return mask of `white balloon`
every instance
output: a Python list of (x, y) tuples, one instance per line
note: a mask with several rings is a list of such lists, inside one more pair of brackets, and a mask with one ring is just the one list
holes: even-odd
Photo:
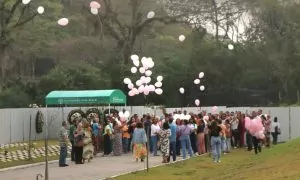
[(147, 60), (149, 60), (145, 57), (142, 57), (141, 62), (144, 68), (145, 67), (146, 69), (147, 65)]
[(158, 76), (157, 79), (158, 83), (159, 82), (163, 81), (163, 77), (162, 76)]
[(147, 70), (145, 73), (146, 76), (151, 76), (152, 75), (152, 71), (151, 70)]
[(91, 8), (91, 13), (94, 15), (98, 15), (99, 12), (97, 8)]
[(150, 11), (149, 13), (148, 11), (147, 18), (149, 19), (154, 18), (155, 14), (155, 12), (154, 11)]
[(139, 67), (140, 62), (139, 62), (138, 58), (137, 60), (133, 60), (133, 64), (137, 67)]
[(205, 90), (205, 86), (201, 85), (203, 86), (200, 86), (200, 91), (204, 91)]
[(205, 75), (204, 72), (200, 72), (199, 74), (199, 78), (202, 79), (204, 76)]
[(147, 65), (149, 68), (153, 68), (155, 64), (152, 60), (152, 59), (151, 57), (151, 61), (148, 61)]
[(22, 0), (22, 3), (25, 5), (29, 4), (31, 1), (32, 0)]
[(151, 82), (151, 77), (146, 77), (145, 80), (146, 85), (147, 84)]
[(162, 87), (162, 82), (158, 81), (160, 82), (156, 82), (155, 85), (155, 86), (159, 88)]
[(228, 44), (228, 49), (230, 50), (234, 50), (234, 46), (232, 44)]
[(131, 73), (136, 73), (137, 72), (137, 68), (136, 67), (132, 67), (131, 69)]
[(68, 25), (69, 21), (67, 18), (62, 18), (58, 20), (57, 23), (62, 26), (64, 26)]
[(124, 116), (124, 117), (128, 118), (130, 115), (129, 111), (125, 111)]
[(195, 100), (195, 105), (198, 106), (200, 105), (200, 100), (198, 99)]
[(163, 92), (164, 91), (160, 88), (156, 89), (155, 88), (155, 92), (157, 95), (161, 95)]
[(199, 83), (200, 85), (200, 79), (195, 79), (194, 82), (194, 84), (198, 85)]
[(131, 60), (134, 61), (139, 60), (139, 56), (135, 54), (133, 55), (131, 55)]
[(149, 85), (149, 90), (150, 92), (154, 92), (155, 90), (155, 86), (153, 85)]
[(132, 81), (128, 78), (124, 78), (123, 82), (125, 83), (123, 84), (130, 84), (131, 82)]
[(188, 120), (190, 120), (191, 116), (192, 115), (187, 114), (186, 116), (185, 114), (185, 119)]
[(183, 94), (184, 94), (185, 91), (183, 87), (182, 86), (179, 90), (180, 93)]
[(125, 116), (123, 115), (125, 114), (121, 111), (117, 114), (121, 117)]
[(135, 86), (131, 83), (129, 84), (128, 85), (128, 89), (133, 89), (134, 87)]
[(181, 120), (185, 120), (186, 118), (187, 117), (183, 114), (180, 114), (180, 118)]
[(179, 37), (179, 41), (183, 42), (185, 40), (185, 36), (184, 35), (180, 35)]
[(43, 6), (39, 6), (37, 10), (37, 11), (39, 14), (43, 14), (44, 12), (44, 7)]
[(141, 86), (142, 84), (143, 83), (139, 80), (137, 80), (136, 83), (137, 86)]
[(140, 79), (140, 80), (142, 83), (146, 83), (146, 77), (145, 76), (141, 76)]
[(140, 67), (139, 70), (140, 73), (143, 74), (144, 74), (146, 70), (145, 71), (145, 67)]

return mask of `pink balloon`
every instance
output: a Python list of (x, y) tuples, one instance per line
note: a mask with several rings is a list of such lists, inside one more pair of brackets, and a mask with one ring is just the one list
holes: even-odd
[(129, 91), (128, 94), (130, 97), (134, 96), (135, 95), (133, 91)]
[(149, 91), (144, 91), (144, 95), (147, 95), (145, 96), (149, 95)]
[(217, 106), (213, 106), (212, 109), (212, 114), (217, 114), (217, 108), (218, 110)]
[(134, 85), (132, 84), (128, 84), (128, 88), (131, 89), (135, 88), (134, 87)]
[(149, 86), (145, 86), (144, 89), (143, 93), (144, 91), (144, 95), (149, 95), (150, 90), (149, 92)]
[(256, 117), (258, 118), (254, 118), (254, 119), (249, 121), (248, 119), (247, 121), (245, 117), (245, 128), (248, 129), (248, 130), (252, 135), (257, 137), (261, 135), (258, 134), (264, 134), (264, 131), (265, 129), (262, 123), (262, 121), (260, 117)]
[(205, 116), (204, 115), (203, 120), (208, 121), (209, 120), (209, 116)]
[(62, 26), (64, 26), (68, 25), (69, 21), (67, 18), (62, 18), (58, 20), (57, 23)]
[(217, 111), (218, 107), (217, 106), (213, 106), (212, 109), (213, 111)]
[(248, 131), (251, 125), (251, 119), (249, 117), (245, 117), (245, 127)]
[(101, 8), (101, 5), (96, 1), (92, 1), (90, 4), (91, 9), (92, 8), (96, 8), (97, 9)]
[(133, 88), (132, 91), (134, 94), (134, 95), (138, 95), (139, 93), (139, 92), (137, 88)]
[(120, 117), (120, 119), (122, 122), (126, 121), (126, 118), (124, 117)]
[(141, 85), (141, 87), (140, 85), (138, 89), (139, 93), (143, 93), (145, 88), (144, 85)]

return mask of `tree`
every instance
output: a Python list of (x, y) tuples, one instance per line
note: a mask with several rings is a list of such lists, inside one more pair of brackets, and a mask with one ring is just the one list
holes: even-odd
[(81, 63), (79, 64), (75, 64), (61, 65), (56, 67), (48, 74), (42, 77), (38, 85), (39, 96), (37, 102), (42, 103), (45, 95), (51, 91), (56, 90), (74, 90), (97, 89), (106, 89), (110, 87), (110, 81), (107, 77), (107, 72), (101, 71), (97, 68), (85, 63)]
[(216, 42), (218, 42), (221, 40), (232, 40), (236, 41), (241, 40), (239, 27), (241, 22), (239, 21), (243, 20), (243, 17), (247, 12), (246, 8), (245, 10), (244, 2), (239, 0), (185, 0), (186, 1), (178, 0), (161, 0), (164, 2), (165, 6), (169, 13), (176, 13), (174, 14), (182, 13), (186, 13), (185, 20), (191, 24), (195, 29), (199, 31), (203, 31), (203, 28), (214, 35)]
[[(20, 38), (18, 42), (20, 42), (20, 40), (24, 40), (24, 34), (21, 33), (23, 29), (27, 24), (31, 22), (36, 23), (41, 23), (38, 30), (42, 30), (43, 26), (45, 31), (46, 28), (44, 23), (45, 22), (38, 18), (38, 14), (36, 10), (39, 4), (43, 4), (46, 10), (55, 13), (58, 11), (60, 11), (59, 4), (53, 1), (41, 0), (38, 1), (40, 3), (36, 3), (37, 1), (34, 1), (27, 5), (22, 4), (22, 0), (2, 0), (0, 3), (0, 54), (1, 76), (1, 85), (3, 86), (7, 78), (6, 76), (8, 68), (9, 60), (14, 59), (11, 58), (11, 54), (6, 51), (10, 48), (10, 51), (13, 51), (16, 44), (13, 43), (17, 41), (17, 38)], [(29, 38), (26, 42), (30, 42), (30, 46), (33, 47), (37, 44), (32, 42), (32, 40), (37, 40), (33, 38)], [(34, 31), (34, 27), (29, 29)], [(33, 22), (34, 19), (37, 19), (37, 21)], [(51, 18), (56, 17), (52, 15)], [(30, 34), (31, 36), (34, 34)], [(26, 47), (28, 48), (28, 44)]]
[(297, 86), (293, 78), (298, 71), (295, 67), (299, 65), (299, 55), (300, 49), (298, 48), (300, 33), (297, 29), (299, 28), (300, 24), (299, 20), (294, 18), (299, 16), (298, 8), (300, 7), (297, 3), (284, 4), (280, 1), (273, 1), (265, 0), (260, 2), (260, 9), (252, 12), (254, 19), (248, 31), (248, 43), (256, 44), (256, 46), (260, 48), (261, 56), (265, 63), (266, 71), (269, 71), (269, 76), (273, 77), (273, 82), (277, 84), (277, 90), (282, 92), (283, 98), (288, 98), (290, 90), (296, 94)]

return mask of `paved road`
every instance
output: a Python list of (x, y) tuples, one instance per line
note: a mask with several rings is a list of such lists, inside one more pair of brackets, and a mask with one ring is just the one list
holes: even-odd
[[(62, 168), (58, 167), (58, 164), (56, 163), (49, 164), (49, 179), (54, 180), (97, 180), (117, 175), (125, 173), (130, 171), (134, 171), (142, 169), (146, 167), (145, 163), (138, 162), (133, 161), (132, 155), (123, 155), (118, 157), (97, 157), (90, 162), (83, 165), (76, 165), (72, 162), (69, 162), (69, 167)], [(44, 174), (44, 170), (45, 166), (41, 165), (42, 166), (28, 167), (29, 168), (11, 170), (3, 172), (0, 172), (0, 180), (31, 180), (35, 179), (37, 174), (40, 173)], [(150, 157), (150, 167), (155, 166), (161, 164), (161, 157)]]

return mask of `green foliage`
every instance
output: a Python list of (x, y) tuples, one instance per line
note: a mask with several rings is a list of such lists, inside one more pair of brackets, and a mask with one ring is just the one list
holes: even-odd
[(31, 103), (31, 99), (27, 93), (21, 88), (17, 86), (15, 86), (5, 90), (0, 93), (0, 108), (13, 107), (17, 108), (26, 107)]
[(49, 92), (53, 90), (64, 90), (68, 89), (73, 90), (96, 89), (106, 89), (109, 85), (109, 81), (105, 78), (106, 72), (102, 72), (97, 68), (85, 63), (78, 64), (70, 64), (67, 66), (58, 66), (53, 69), (49, 74), (41, 78), (39, 85), (39, 88), (45, 92)]
[[(300, 4), (269, 0), (253, 1), (223, 1), (219, 8), (220, 29), (231, 28), (233, 19), (237, 19), (242, 12), (247, 13), (253, 18), (248, 24), (243, 40), (232, 42), (228, 36), (215, 33), (210, 33), (202, 23), (207, 22), (214, 23), (215, 9), (213, 5), (206, 1), (201, 0), (197, 3), (193, 2), (187, 6), (183, 7), (182, 1), (165, 1), (161, 3), (154, 1), (118, 0), (102, 1), (99, 16), (91, 15), (88, 2), (74, 1), (70, 3), (63, 3), (53, 0), (33, 0), (21, 17), (24, 5), (19, 4), (17, 10), (5, 30), (6, 34), (1, 38), (10, 43), (3, 56), (0, 51), (0, 59), (8, 59), (2, 62), (2, 67), (11, 81), (16, 77), (20, 79), (22, 88), (16, 82), (10, 85), (2, 84), (4, 88), (1, 94), (20, 90), (22, 98), (31, 102), (22, 104), (43, 103), (45, 95), (53, 90), (73, 90), (118, 88), (127, 93), (128, 89), (122, 82), (125, 76), (135, 82), (140, 75), (130, 73), (131, 64), (130, 55), (135, 54), (142, 56), (152, 57), (155, 63), (152, 78), (152, 83), (156, 82), (156, 76), (160, 75), (164, 77), (163, 88), (164, 94), (160, 96), (151, 94), (147, 98), (141, 95), (128, 98), (128, 104), (133, 105), (156, 104), (163, 104), (167, 106), (192, 106), (196, 98), (200, 99), (202, 105), (228, 105), (232, 106), (249, 105), (264, 105), (285, 103), (292, 104), (296, 102), (296, 93), (300, 88), (300, 48), (300, 30), (299, 12)], [(11, 29), (20, 17), (24, 19), (36, 14), (36, 8), (41, 5), (45, 7), (45, 14), (36, 16), (21, 26)], [(207, 75), (200, 83), (206, 86), (206, 92), (200, 92), (199, 87), (193, 84), (194, 80), (202, 70)], [(15, 105), (14, 97), (1, 101), (3, 107), (20, 107), (22, 103)], [(70, 21), (69, 25), (65, 27), (57, 26), (57, 19), (67, 17)], [(11, 0), (4, 8), (7, 13), (17, 1)], [(190, 24), (191, 20), (186, 17), (199, 17), (201, 24), (193, 22), (193, 28)], [(155, 19), (146, 19), (147, 13), (151, 10), (155, 11)], [(39, 77), (36, 71), (45, 72), (56, 64), (49, 73)], [(179, 42), (178, 37), (181, 33), (186, 36), (185, 42)], [(179, 87), (184, 87), (186, 91), (183, 97), (178, 91)], [(234, 44), (235, 49), (230, 51), (227, 47), (229, 43)], [(4, 21), (4, 16), (0, 16), (0, 21)], [(38, 62), (45, 62), (43, 67)], [(180, 16), (175, 18), (173, 13)], [(222, 16), (226, 13), (227, 19)]]

